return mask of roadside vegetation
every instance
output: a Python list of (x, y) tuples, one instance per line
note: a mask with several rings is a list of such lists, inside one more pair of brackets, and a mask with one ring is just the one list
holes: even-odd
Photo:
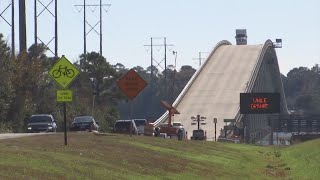
[[(130, 103), (125, 96), (116, 85), (117, 80), (130, 69), (119, 63), (113, 65), (108, 62), (106, 58), (96, 52), (91, 52), (84, 55), (79, 53), (79, 57), (74, 64), (81, 72), (74, 82), (70, 85), (69, 89), (73, 90), (74, 98), (73, 103), (67, 103), (67, 120), (69, 125), (75, 116), (84, 115), (90, 115), (94, 114), (95, 119), (99, 121), (100, 131), (108, 131), (109, 127), (113, 125), (116, 120), (121, 118), (127, 119), (132, 111), (132, 117), (154, 120), (158, 118), (165, 110), (160, 107), (160, 100), (164, 98), (167, 92), (163, 85), (165, 80), (163, 71), (158, 70), (156, 66), (144, 68), (138, 65), (132, 68), (150, 85), (150, 77), (151, 69), (153, 69), (153, 81), (152, 85), (148, 86), (137, 96), (133, 102), (132, 110), (130, 110)], [(0, 34), (0, 133), (7, 132), (25, 132), (27, 118), (34, 114), (52, 114), (58, 122), (58, 128), (62, 126), (63, 119), (62, 108), (62, 104), (56, 102), (56, 90), (61, 88), (49, 77), (48, 72), (52, 66), (57, 60), (53, 57), (47, 57), (47, 47), (43, 44), (31, 45), (26, 52), (22, 52), (12, 57), (11, 50), (1, 33)], [(173, 65), (168, 65), (166, 73), (168, 84), (168, 89), (170, 89), (170, 100), (175, 99), (196, 70), (190, 66), (182, 66), (180, 70), (176, 70)]]
[(288, 147), (266, 147), (238, 144), (232, 144), (203, 141), (181, 141), (151, 137), (119, 135), (109, 134), (105, 136), (99, 136), (89, 133), (70, 133), (68, 139), (68, 146), (64, 146), (62, 134), (57, 133), (53, 135), (36, 136), (14, 139), (0, 140), (0, 152), (1, 156), (0, 167), (0, 179), (320, 179), (320, 169), (319, 162), (320, 154), (317, 149), (320, 145), (320, 139)]

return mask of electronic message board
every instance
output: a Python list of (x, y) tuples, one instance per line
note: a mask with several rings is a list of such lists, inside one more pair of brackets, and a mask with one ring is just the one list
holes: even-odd
[(278, 93), (240, 93), (240, 113), (243, 114), (256, 114), (275, 113), (280, 113), (280, 94)]

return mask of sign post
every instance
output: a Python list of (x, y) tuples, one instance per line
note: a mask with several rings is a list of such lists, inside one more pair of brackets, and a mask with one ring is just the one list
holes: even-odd
[(216, 140), (216, 130), (217, 118), (214, 118), (213, 121), (215, 125), (215, 142)]
[(72, 102), (72, 91), (66, 89), (71, 83), (79, 74), (80, 73), (78, 69), (63, 55), (62, 56), (54, 65), (53, 65), (49, 71), (49, 74), (52, 79), (56, 81), (56, 83), (60, 85), (63, 89), (64, 90), (57, 90), (57, 102), (63, 102), (64, 123), (64, 144), (67, 145), (67, 132), (66, 111), (66, 102)]
[[(133, 119), (132, 114), (132, 109), (133, 99), (145, 88), (147, 84), (143, 78), (133, 69), (131, 69), (117, 81), (117, 85), (123, 93), (127, 95), (127, 97), (131, 100), (130, 103), (130, 116), (131, 120)], [(131, 121), (130, 130), (130, 136), (132, 136), (132, 123)]]

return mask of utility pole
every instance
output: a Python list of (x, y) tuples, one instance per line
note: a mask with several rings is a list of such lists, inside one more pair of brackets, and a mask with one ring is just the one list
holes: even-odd
[(12, 57), (15, 57), (15, 31), (14, 18), (15, 20), (14, 11), (14, 0), (12, 0), (11, 7), (12, 5), (11, 12), (12, 10), (11, 28), (12, 42), (11, 41), (12, 45), (11, 43), (12, 47)]
[(84, 32), (84, 55), (86, 60), (86, 51), (87, 53), (86, 48), (86, 0), (84, 0), (84, 5), (83, 3), (84, 9), (84, 21), (83, 22), (84, 30), (83, 34)]
[(214, 130), (215, 128), (214, 134), (214, 138), (216, 142), (216, 130), (217, 118), (215, 118), (214, 117), (213, 122), (215, 126), (215, 127)]
[(167, 62), (166, 54), (167, 46), (166, 41), (166, 37), (164, 37), (164, 65), (165, 63), (164, 68), (165, 83), (165, 98), (163, 98), (167, 100), (168, 96), (167, 83), (167, 66), (166, 62)]
[[(15, 18), (14, 15), (14, 0), (12, 0), (11, 3), (6, 6), (3, 11), (0, 11), (0, 19), (1, 17), (4, 21), (5, 22), (11, 27), (11, 49), (12, 57), (16, 56), (15, 55), (15, 33), (14, 18)], [(4, 13), (8, 10), (11, 5), (11, 25), (9, 21), (10, 20), (8, 20), (4, 17)]]
[(201, 57), (201, 55), (204, 53), (209, 53), (207, 52), (199, 52), (199, 54), (198, 58), (193, 58), (193, 60), (198, 60), (199, 62), (199, 67), (200, 67), (202, 63), (203, 62), (201, 61), (206, 59)]
[[(92, 31), (94, 31), (98, 36), (99, 34), (99, 42), (100, 40), (99, 51), (100, 55), (102, 55), (103, 43), (102, 42), (102, 9), (103, 9), (107, 12), (111, 5), (112, 4), (103, 4), (101, 0), (99, 4), (86, 4), (86, 0), (84, 0), (83, 5), (73, 5), (76, 7), (83, 7), (84, 11), (83, 13), (84, 17), (83, 23), (84, 29), (83, 35), (84, 41), (84, 56), (87, 52), (87, 48), (86, 46), (87, 40), (86, 38), (88, 34)], [(92, 26), (86, 19), (86, 7), (99, 7), (99, 13), (100, 15), (99, 20), (96, 24)], [(100, 25), (99, 32), (94, 28), (99, 24)], [(86, 29), (86, 25), (90, 26), (91, 29), (87, 32)], [(105, 7), (109, 7), (108, 8), (107, 10), (103, 8)]]
[(37, 31), (37, 0), (34, 0), (34, 41), (35, 45), (39, 44), (37, 42), (38, 37), (37, 36), (38, 32)]
[(25, 0), (19, 0), (19, 45), (20, 43), (19, 49), (21, 54), (24, 50), (25, 52), (27, 47), (26, 40), (26, 19), (25, 4)]
[[(45, 44), (49, 51), (53, 54), (54, 54), (55, 60), (58, 58), (58, 28), (57, 9), (57, 2), (58, 0), (52, 0), (48, 3), (45, 6), (45, 3), (40, 0), (34, 0), (34, 42), (37, 46), (38, 42), (38, 39), (41, 43)], [(48, 42), (49, 43), (44, 43), (38, 35), (38, 19), (41, 14), (46, 11), (50, 14), (51, 14), (54, 19), (54, 23), (55, 25), (54, 30), (55, 28), (55, 32), (53, 36)], [(51, 12), (49, 8), (49, 7), (53, 1), (54, 1), (54, 13)], [(49, 45), (54, 39), (54, 50), (52, 50), (49, 46)], [(42, 9), (41, 10), (39, 14), (38, 12), (38, 1), (40, 4)]]
[(171, 91), (170, 94), (170, 99), (172, 105), (174, 101), (174, 89), (175, 83), (176, 69), (176, 64), (178, 52), (176, 51), (172, 51), (173, 53), (174, 56), (175, 54), (174, 69), (173, 76), (171, 81), (172, 81)]
[(102, 57), (102, 0), (100, 0), (100, 54)]
[(57, 1), (59, 0), (55, 0), (55, 60), (59, 59), (58, 58), (58, 25), (57, 10)]
[(153, 75), (153, 40), (151, 36), (151, 43), (150, 47), (151, 53), (151, 74), (150, 72), (151, 76), (150, 81), (151, 81), (151, 85), (152, 85)]

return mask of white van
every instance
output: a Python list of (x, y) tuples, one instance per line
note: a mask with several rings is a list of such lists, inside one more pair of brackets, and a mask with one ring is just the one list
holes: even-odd
[(146, 126), (147, 120), (145, 119), (133, 119), (134, 123), (135, 122), (137, 129), (138, 133), (137, 131), (138, 135), (143, 134), (144, 134), (145, 124)]

